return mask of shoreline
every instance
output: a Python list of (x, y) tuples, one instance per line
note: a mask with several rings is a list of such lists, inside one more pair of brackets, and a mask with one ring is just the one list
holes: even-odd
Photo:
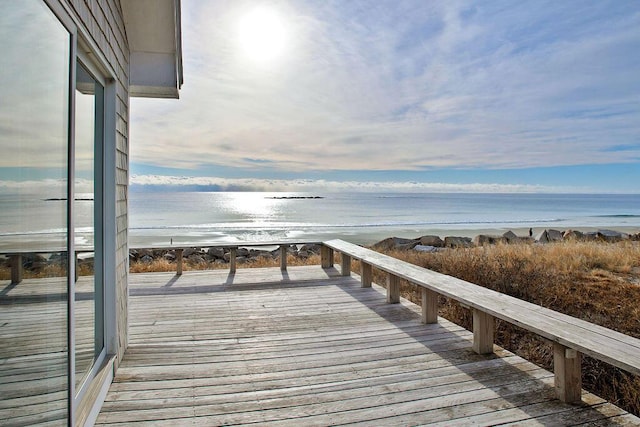
[(534, 237), (544, 230), (552, 229), (561, 231), (574, 230), (586, 233), (602, 230), (610, 230), (631, 235), (640, 233), (640, 226), (627, 226), (613, 225), (609, 226), (559, 227), (556, 223), (531, 227), (524, 226), (512, 227), (451, 228), (393, 227), (375, 227), (358, 229), (338, 230), (274, 230), (269, 232), (261, 230), (247, 230), (240, 227), (238, 231), (205, 233), (200, 231), (174, 234), (168, 233), (148, 234), (140, 234), (130, 231), (129, 236), (129, 247), (140, 247), (167, 246), (172, 244), (176, 246), (198, 246), (230, 244), (231, 245), (256, 243), (274, 241), (322, 241), (334, 239), (340, 239), (353, 243), (366, 246), (371, 245), (390, 237), (395, 237), (407, 239), (414, 239), (427, 235), (433, 235), (441, 237), (451, 236), (473, 238), (478, 235), (501, 236), (509, 230), (520, 237), (529, 237), (529, 228), (532, 228)]

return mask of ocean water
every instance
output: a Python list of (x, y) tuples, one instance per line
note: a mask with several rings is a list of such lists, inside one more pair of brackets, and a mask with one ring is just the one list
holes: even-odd
[(135, 246), (181, 244), (225, 243), (277, 241), (311, 241), (341, 238), (358, 244), (370, 244), (387, 237), (393, 236), (414, 238), (425, 234), (471, 236), (481, 233), (501, 234), (510, 229), (525, 236), (532, 227), (535, 233), (547, 228), (589, 230), (604, 228), (636, 233), (640, 231), (640, 195), (531, 194), (349, 193), (184, 192), (132, 193), (130, 197), (130, 245)]
[[(640, 232), (640, 195), (530, 194), (489, 194), (341, 193), (185, 192), (146, 193), (132, 192), (129, 203), (129, 243), (133, 247), (175, 245), (283, 241), (317, 241), (338, 238), (361, 244), (370, 244), (391, 236), (412, 238), (427, 234), (467, 236), (472, 237), (479, 233), (500, 234), (510, 229), (520, 235), (527, 235), (530, 227), (536, 233), (546, 228), (589, 230), (603, 228), (636, 233)], [(46, 200), (41, 197), (27, 198), (0, 194), (0, 251), (24, 247), (64, 247), (64, 202)], [(76, 245), (91, 245), (90, 203), (81, 201), (76, 204)]]

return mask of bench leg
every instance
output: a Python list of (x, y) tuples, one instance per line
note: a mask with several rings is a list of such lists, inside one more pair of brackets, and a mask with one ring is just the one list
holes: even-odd
[(432, 324), (437, 323), (438, 309), (438, 294), (431, 290), (426, 288), (422, 288), (422, 324)]
[(556, 394), (557, 398), (563, 402), (570, 403), (576, 403), (581, 401), (581, 353), (575, 350), (566, 347), (558, 343), (554, 343), (554, 377)]
[(280, 269), (284, 272), (287, 268), (287, 245), (281, 245), (280, 248)]
[(342, 253), (341, 254), (341, 275), (344, 276), (350, 276), (351, 268), (351, 258), (348, 254)]
[(235, 248), (231, 248), (230, 251), (230, 274), (235, 274), (237, 268), (236, 263), (236, 259), (237, 249)]
[(321, 264), (322, 268), (331, 268), (333, 265), (333, 249), (330, 248), (322, 245), (321, 250)]
[(361, 287), (365, 288), (366, 287), (371, 287), (372, 285), (372, 266), (369, 264), (362, 261), (361, 262)]
[(389, 273), (387, 275), (387, 303), (399, 303), (400, 299), (400, 279), (396, 276)]
[(476, 309), (473, 309), (473, 350), (479, 354), (489, 354), (493, 352), (494, 326), (494, 317), (486, 313)]
[(176, 249), (176, 256), (177, 268), (176, 275), (180, 276), (183, 272), (183, 249)]
[(22, 256), (21, 254), (10, 255), (11, 273), (11, 284), (18, 284), (22, 281), (23, 277), (23, 273)]

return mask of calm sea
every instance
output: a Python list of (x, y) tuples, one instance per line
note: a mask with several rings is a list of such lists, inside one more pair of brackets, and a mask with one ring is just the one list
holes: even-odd
[[(640, 233), (640, 195), (488, 194), (342, 193), (186, 192), (130, 193), (129, 237), (131, 246), (141, 246), (269, 241), (311, 241), (341, 238), (360, 244), (370, 244), (389, 236), (414, 238), (426, 234), (472, 236), (481, 233), (501, 234), (509, 229), (525, 236), (532, 227), (535, 233), (545, 228), (589, 230), (603, 228)], [(60, 245), (61, 201), (47, 201), (42, 198), (20, 199), (10, 195), (0, 195), (0, 250), (9, 248)], [(91, 244), (90, 221), (84, 212), (91, 208), (92, 203), (78, 202), (76, 212), (78, 216), (76, 242), (81, 245)]]
[(132, 193), (130, 201), (130, 245), (135, 246), (213, 242), (243, 242), (297, 240), (324, 240), (332, 238), (342, 238), (359, 244), (370, 244), (389, 236), (408, 237), (412, 238), (427, 234), (473, 236), (480, 233), (502, 233), (510, 229), (524, 236), (531, 227), (535, 232), (547, 228), (588, 230), (602, 228), (631, 232), (640, 232), (640, 195), (530, 194), (491, 194), (339, 193), (187, 192), (166, 193)]

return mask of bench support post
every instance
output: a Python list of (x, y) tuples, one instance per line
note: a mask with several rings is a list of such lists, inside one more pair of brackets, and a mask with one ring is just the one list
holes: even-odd
[(284, 272), (287, 268), (287, 245), (280, 245), (280, 269)]
[(176, 270), (176, 275), (180, 276), (183, 272), (183, 250), (184, 249), (180, 248), (176, 250), (176, 261), (177, 265)]
[(8, 256), (11, 263), (11, 283), (16, 285), (22, 281), (22, 255), (18, 254)]
[(366, 287), (371, 287), (372, 285), (372, 268), (371, 264), (365, 263), (365, 262), (361, 260), (360, 265), (361, 263), (361, 287), (365, 288)]
[(437, 323), (438, 309), (438, 294), (431, 290), (426, 288), (422, 288), (422, 324), (433, 324)]
[(390, 273), (387, 273), (387, 303), (399, 303), (400, 299), (400, 281), (399, 277), (394, 275)]
[(333, 249), (323, 245), (321, 248), (321, 264), (322, 268), (326, 269), (327, 268), (331, 268), (333, 265)]
[(22, 256), (21, 254), (14, 254), (10, 256), (11, 272), (11, 284), (18, 284), (22, 281), (23, 277), (23, 273)]
[(556, 395), (559, 400), (568, 403), (576, 403), (581, 401), (581, 353), (575, 350), (566, 347), (558, 343), (554, 343), (554, 375)]
[(473, 350), (479, 354), (489, 354), (493, 352), (494, 321), (494, 317), (486, 313), (476, 309), (473, 309)]
[(236, 260), (237, 248), (233, 247), (234, 248), (230, 248), (230, 261), (229, 259), (230, 265), (230, 273), (235, 275), (237, 267), (236, 264)]
[(345, 253), (341, 253), (341, 275), (344, 276), (350, 276), (351, 270), (351, 256)]

